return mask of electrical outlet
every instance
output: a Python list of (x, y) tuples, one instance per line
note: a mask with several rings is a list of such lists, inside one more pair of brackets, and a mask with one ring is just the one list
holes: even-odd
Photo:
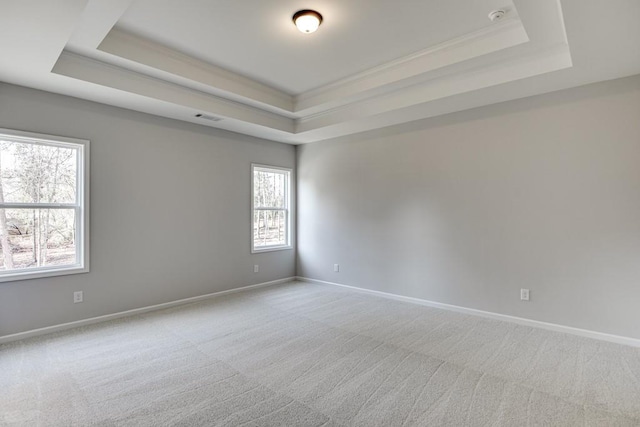
[(530, 293), (529, 289), (521, 289), (520, 293), (520, 297), (522, 301), (529, 301), (530, 297)]
[(254, 273), (258, 273), (259, 271), (259, 265), (254, 265), (254, 270), (253, 268)]
[(340, 271), (340, 267), (339, 264), (334, 264), (334, 272), (338, 272)]
[(73, 302), (75, 303), (79, 303), (83, 302), (83, 291), (75, 291), (73, 294)]

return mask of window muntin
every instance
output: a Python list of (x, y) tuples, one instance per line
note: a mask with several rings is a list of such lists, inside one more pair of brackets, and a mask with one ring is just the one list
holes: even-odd
[(289, 169), (253, 164), (252, 171), (252, 252), (258, 252), (291, 248), (290, 235), (290, 188), (291, 170)]
[(84, 272), (88, 271), (87, 221), (88, 175), (88, 141), (0, 129), (0, 281), (26, 279)]

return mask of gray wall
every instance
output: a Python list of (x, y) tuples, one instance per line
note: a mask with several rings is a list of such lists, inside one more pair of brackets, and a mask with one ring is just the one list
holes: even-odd
[[(295, 147), (156, 117), (53, 94), (0, 83), (0, 127), (87, 139), (91, 140), (91, 273), (42, 279), (0, 283), (0, 336), (38, 328), (292, 276), (295, 272), (295, 252), (291, 250), (250, 255), (250, 163), (255, 162), (294, 168), (295, 164)], [(73, 290), (83, 290), (85, 303), (72, 304)], [(253, 274), (253, 264), (260, 264), (260, 273)]]
[[(640, 338), (640, 75), (454, 114), (348, 138), (298, 147), (298, 275), (322, 280), (636, 338)], [(519, 288), (531, 289), (531, 302), (519, 301)], [(340, 273), (333, 273), (333, 263), (340, 263)]]

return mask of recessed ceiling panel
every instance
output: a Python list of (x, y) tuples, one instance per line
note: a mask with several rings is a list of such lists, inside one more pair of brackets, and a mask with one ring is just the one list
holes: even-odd
[[(634, 43), (639, 38), (637, 20), (640, 2), (627, 0), (588, 3), (578, 0), (415, 0), (314, 0), (313, 4), (289, 0), (185, 0), (178, 2), (139, 0), (67, 0), (50, 7), (50, 0), (15, 2), (8, 14), (0, 14), (0, 29), (10, 29), (0, 43), (0, 55), (11, 60), (0, 63), (0, 80), (172, 118), (288, 143), (305, 143), (327, 139), (602, 80), (637, 74), (640, 66)], [(309, 36), (298, 32), (289, 18), (298, 9), (316, 7), (326, 18), (319, 31)], [(489, 11), (501, 8), (507, 11), (504, 18), (493, 23), (487, 17)], [(14, 28), (29, 28), (29, 37), (9, 37)], [(202, 114), (220, 117), (220, 121), (201, 120)]]
[[(317, 0), (311, 3), (293, 0), (182, 0), (178, 2), (159, 2), (155, 0), (135, 0), (117, 24), (118, 28), (164, 45), (193, 57), (227, 69), (294, 95), (319, 87), (491, 25), (487, 15), (492, 10), (500, 8), (513, 8), (511, 0), (405, 0), (401, 1), (369, 0)], [(319, 30), (312, 34), (303, 34), (297, 31), (291, 20), (294, 11), (311, 7), (320, 12), (325, 18)]]

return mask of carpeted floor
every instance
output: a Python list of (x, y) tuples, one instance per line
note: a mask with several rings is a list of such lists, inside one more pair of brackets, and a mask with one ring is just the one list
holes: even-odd
[(335, 287), (298, 283), (289, 283), (0, 346), (0, 425), (54, 426), (101, 425), (332, 426), (336, 425), (387, 426), (547, 425), (612, 426), (640, 425), (640, 349), (627, 347), (385, 299)]

